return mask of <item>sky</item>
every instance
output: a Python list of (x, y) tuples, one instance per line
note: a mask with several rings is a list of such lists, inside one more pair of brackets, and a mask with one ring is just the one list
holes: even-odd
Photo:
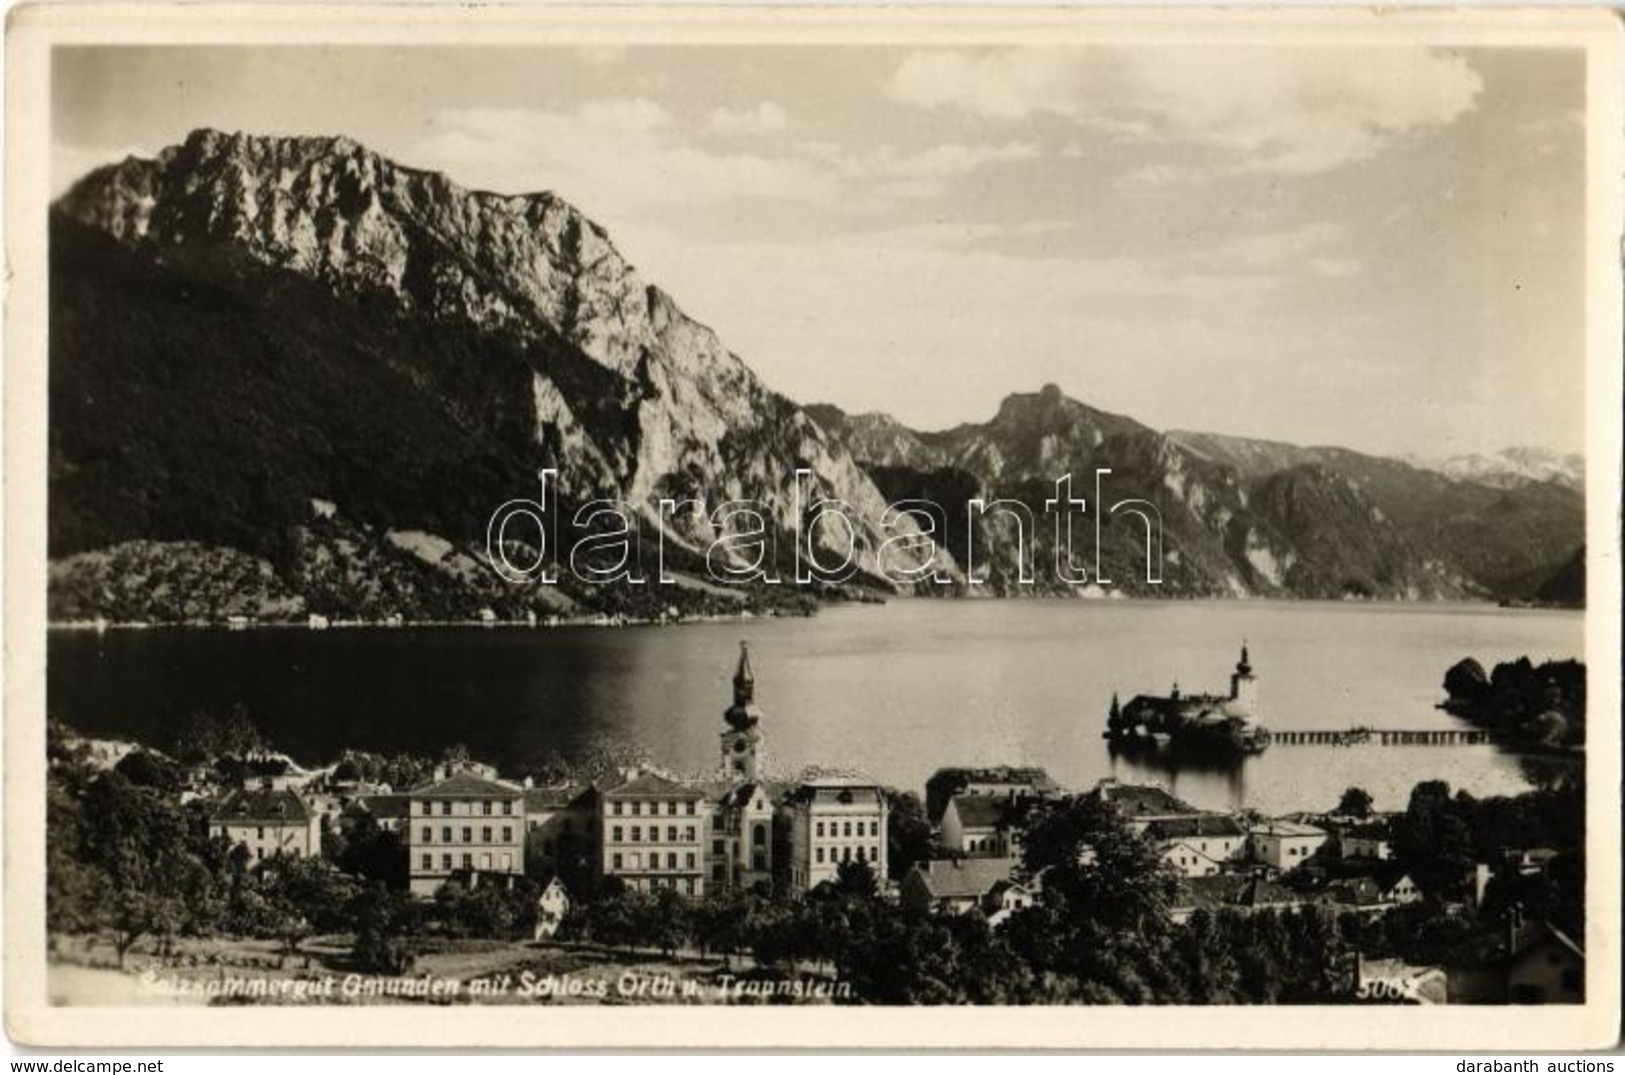
[(53, 190), (107, 160), (151, 155), (201, 126), (270, 134), (345, 134), (404, 164), (443, 171), (463, 185), (509, 193), (554, 191), (600, 223), (639, 272), (721, 336), (769, 385), (796, 400), (887, 412), (919, 429), (988, 419), (1005, 395), (1055, 383), (1075, 398), (1167, 430), (1181, 428), (1435, 458), (1525, 444), (1579, 452), (1584, 442), (1585, 59), (1582, 51), (1325, 45), (1270, 49), (1214, 44), (991, 48), (811, 45), (57, 48), (52, 63)]

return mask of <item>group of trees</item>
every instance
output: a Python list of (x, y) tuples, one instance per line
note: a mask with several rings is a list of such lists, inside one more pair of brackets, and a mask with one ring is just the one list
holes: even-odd
[(1549, 661), (1536, 666), (1525, 656), (1515, 661), (1498, 663), (1488, 675), (1474, 658), (1465, 658), (1449, 669), (1443, 683), (1449, 697), (1443, 707), (1475, 722), (1548, 747), (1576, 747), (1585, 744), (1586, 680), (1584, 663), (1574, 660)]

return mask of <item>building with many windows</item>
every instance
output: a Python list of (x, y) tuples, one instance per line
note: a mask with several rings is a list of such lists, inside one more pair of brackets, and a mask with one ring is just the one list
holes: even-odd
[(319, 816), (292, 790), (264, 787), (257, 789), (240, 789), (227, 796), (209, 813), (209, 833), (247, 848), (252, 861), (262, 861), (280, 853), (300, 858), (318, 855), (321, 849)]
[(621, 878), (629, 887), (641, 890), (669, 888), (686, 895), (704, 895), (707, 875), (706, 853), (712, 810), (704, 792), (657, 774), (645, 772), (632, 777), (619, 785), (605, 790), (600, 794), (600, 874)]
[(841, 862), (854, 861), (868, 864), (883, 886), (887, 877), (887, 825), (888, 805), (883, 790), (872, 782), (856, 778), (826, 777), (801, 784), (786, 796), (782, 809), (789, 831), (788, 883), (792, 892), (803, 892), (835, 878)]
[(454, 876), (475, 873), (522, 874), (525, 868), (525, 817), (523, 791), (520, 787), (469, 771), (459, 771), (409, 793), (407, 840), (410, 889), (416, 895), (429, 896)]

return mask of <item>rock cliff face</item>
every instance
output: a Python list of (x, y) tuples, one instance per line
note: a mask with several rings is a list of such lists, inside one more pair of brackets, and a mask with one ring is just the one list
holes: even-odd
[[(460, 545), (483, 540), (486, 518), (504, 499), (537, 496), (540, 469), (553, 467), (565, 510), (602, 496), (632, 503), (651, 535), (663, 498), (764, 503), (780, 563), (789, 562), (799, 525), (790, 486), (797, 468), (812, 472), (812, 491), (850, 504), (862, 577), (876, 578), (881, 495), (846, 450), (796, 406), (767, 388), (709, 329), (686, 317), (671, 297), (641, 279), (597, 224), (551, 194), (505, 196), (462, 189), (443, 176), (402, 167), (346, 139), (257, 137), (203, 130), (151, 160), (130, 159), (87, 175), (54, 207), (52, 300), (53, 556), (136, 540), (202, 539), (292, 563), (287, 530), (305, 524), (310, 500), (332, 501), (339, 515), (374, 529), (425, 529)], [(668, 539), (692, 569), (716, 535), (706, 520), (680, 511), (664, 518)], [(834, 551), (844, 535), (824, 533), (820, 545)]]
[[(443, 176), (400, 166), (346, 139), (254, 137), (201, 130), (150, 160), (131, 159), (93, 172), (64, 195), (52, 212), (50, 388), (52, 611), (58, 618), (185, 619), (230, 615), (447, 618), (617, 612), (648, 615), (796, 601), (789, 586), (722, 590), (708, 583), (704, 556), (717, 531), (691, 512), (662, 513), (662, 501), (763, 504), (778, 577), (787, 578), (802, 519), (791, 490), (796, 470), (812, 473), (811, 493), (848, 505), (861, 584), (883, 587), (879, 558), (882, 519), (887, 502), (918, 498), (942, 505), (933, 536), (953, 593), (1076, 593), (1058, 577), (1056, 528), (1044, 508), (1062, 474), (1094, 505), (1093, 471), (1110, 467), (1105, 504), (1142, 499), (1160, 516), (1164, 545), (1148, 552), (1144, 525), (1127, 511), (1100, 517), (1100, 560), (1118, 590), (1149, 595), (1431, 598), (1531, 596), (1580, 546), (1584, 501), (1551, 480), (1496, 487), (1357, 453), (1155, 429), (1044, 389), (1007, 398), (988, 422), (922, 433), (883, 415), (848, 415), (831, 405), (802, 408), (767, 388), (722, 342), (627, 264), (603, 228), (549, 193), (509, 196), (462, 189)], [(681, 584), (664, 588), (581, 585), (566, 568), (557, 587), (511, 586), (483, 568), (487, 519), (502, 501), (539, 495), (541, 471), (554, 469), (562, 519), (598, 497), (631, 503), (642, 536), (643, 574), (653, 575), (657, 527), (666, 533), (665, 563)], [(1093, 516), (1074, 520), (1075, 561), (1097, 579)], [(1002, 497), (1010, 510), (968, 519), (965, 503)], [(839, 558), (848, 536), (838, 528), (817, 538), (826, 559)], [(586, 535), (562, 526), (562, 564)], [(161, 579), (163, 600), (143, 597), (149, 579)]]
[[(1075, 590), (1055, 584), (1053, 520), (1042, 514), (1056, 476), (1074, 474), (1074, 494), (1094, 498), (1092, 475), (1097, 467), (1111, 470), (1104, 487), (1106, 508), (1126, 497), (1150, 501), (1161, 519), (1164, 542), (1162, 582), (1147, 584), (1143, 530), (1124, 516), (1102, 515), (1101, 561), (1117, 589), (1141, 594), (1406, 599), (1528, 597), (1583, 541), (1584, 505), (1580, 495), (1555, 483), (1535, 483), (1510, 490), (1458, 480), (1400, 462), (1337, 448), (1318, 448), (1190, 432), (1163, 433), (1067, 398), (1051, 385), (1038, 393), (1009, 396), (990, 421), (937, 432), (912, 431), (885, 414), (848, 416), (828, 404), (809, 408), (822, 424), (842, 437), (888, 495), (961, 503), (972, 497), (998, 495), (1022, 500), (1034, 514), (1036, 591)], [(974, 547), (988, 590), (1013, 593), (1017, 550), (1013, 526), (950, 514), (941, 527), (942, 539), (964, 564)], [(1073, 543), (1092, 556), (1091, 532)]]

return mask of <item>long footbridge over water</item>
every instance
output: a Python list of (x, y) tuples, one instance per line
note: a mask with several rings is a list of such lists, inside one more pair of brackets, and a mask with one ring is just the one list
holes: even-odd
[(1422, 730), (1366, 728), (1359, 727), (1337, 730), (1271, 730), (1270, 744), (1280, 746), (1319, 745), (1349, 746), (1362, 745), (1395, 746), (1452, 746), (1490, 744), (1500, 740), (1496, 733), (1482, 729), (1428, 729)]

